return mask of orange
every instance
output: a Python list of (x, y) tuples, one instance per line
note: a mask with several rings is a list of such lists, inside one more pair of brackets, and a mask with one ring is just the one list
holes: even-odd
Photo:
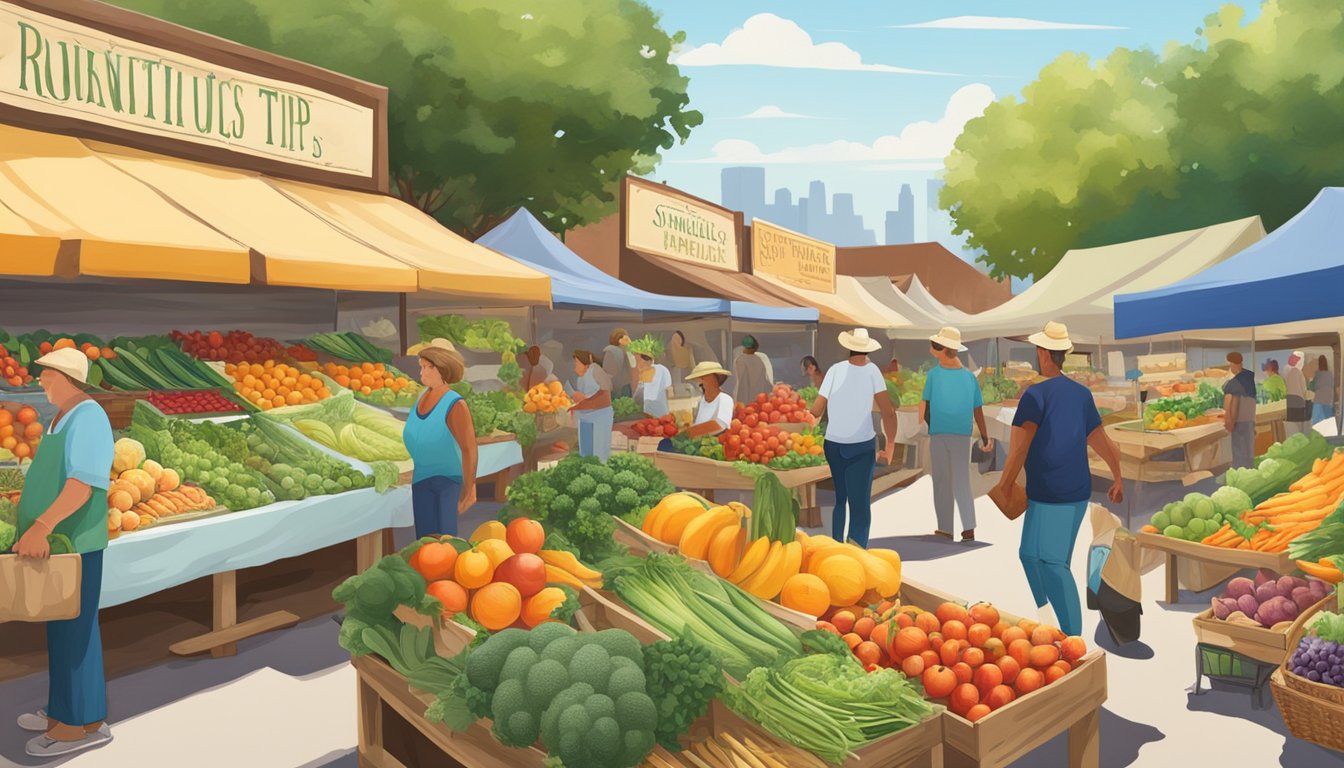
[(1044, 669), (1044, 684), (1048, 685), (1058, 680), (1066, 675), (1067, 671), (1058, 666), (1051, 666)]
[(265, 370), (263, 366), (259, 364), (254, 363), (250, 365), (250, 372), (255, 376), (260, 376), (264, 374)]
[(876, 625), (875, 620), (866, 616), (859, 619), (855, 622), (853, 631), (861, 637), (867, 640), (871, 639), (872, 632)]
[(14, 417), (12, 412), (3, 408), (0, 408), (0, 426), (4, 426), (12, 424)]
[(37, 411), (30, 406), (22, 406), (18, 412), (17, 417), (17, 421), (21, 424), (28, 424), (36, 422), (38, 418)]
[(995, 661), (1006, 655), (1007, 649), (1005, 645), (1001, 639), (992, 637), (986, 641), (983, 647), (987, 658)]
[(458, 584), (452, 581), (444, 580), (430, 583), (426, 590), (427, 595), (436, 599), (443, 605), (442, 616), (449, 618), (459, 612), (466, 609), (468, 601), (467, 592)]
[(11, 435), (0, 440), (0, 448), (12, 451), (16, 446), (18, 441)]
[(1019, 695), (1025, 695), (1041, 688), (1044, 684), (1044, 676), (1040, 671), (1033, 669), (1023, 669), (1018, 676), (1015, 685), (1015, 689)]
[(1069, 636), (1061, 644), (1061, 654), (1063, 659), (1073, 665), (1086, 654), (1087, 650), (1086, 644), (1082, 637), (1075, 636)]
[(360, 388), (361, 393), (366, 395), (370, 395), (373, 391), (371, 387), (366, 385)]
[(991, 713), (991, 708), (985, 704), (976, 704), (967, 711), (965, 718), (970, 722), (974, 723)]
[(942, 699), (951, 695), (957, 685), (955, 673), (949, 668), (944, 666), (933, 666), (925, 669), (921, 678), (925, 691), (929, 698), (936, 699)]
[(44, 427), (39, 423), (35, 422), (33, 423), (27, 424), (24, 430), (24, 437), (30, 440), (41, 436)]
[(31, 454), (31, 449), (29, 445), (25, 443), (19, 443), (13, 448), (12, 453), (18, 458), (28, 458)]
[(1054, 629), (1050, 627), (1042, 625), (1038, 625), (1030, 631), (1029, 638), (1033, 646), (1038, 646), (1053, 645), (1055, 638)]
[(961, 621), (956, 619), (952, 619), (943, 622), (941, 631), (946, 638), (958, 640), (967, 639), (967, 626)]
[(303, 397), (298, 391), (291, 391), (286, 397), (286, 402), (291, 405), (303, 403)]
[(371, 373), (375, 370), (373, 364), (368, 362), (364, 362), (361, 366), (361, 369), (366, 373)]
[(286, 400), (284, 396), (276, 395), (271, 401), (274, 407), (282, 407), (286, 404)]
[(974, 605), (969, 609), (969, 614), (973, 623), (982, 623), (992, 628), (996, 624), (1000, 621), (1001, 617), (997, 609), (989, 603), (982, 602)]
[(870, 641), (863, 641), (858, 646), (853, 649), (855, 657), (866, 666), (872, 664), (877, 664), (881, 661), (882, 653), (879, 647), (874, 643)]
[(962, 661), (952, 666), (953, 671), (957, 678), (959, 684), (967, 684), (972, 682), (974, 673), (973, 669), (967, 664)]
[(74, 341), (69, 338), (61, 338), (53, 345), (53, 349), (75, 348), (76, 346)]
[(922, 652), (919, 656), (924, 663), (925, 670), (940, 665), (941, 661), (936, 652), (931, 650)]
[(322, 386), (318, 391), (318, 399), (325, 399), (330, 397), (331, 393), (328, 387)]
[(999, 637), (1005, 645), (1011, 648), (1012, 642), (1016, 640), (1027, 640), (1028, 636), (1025, 630), (1018, 627), (1007, 627)]
[(272, 400), (276, 397), (276, 393), (274, 389), (268, 387), (262, 390), (262, 395), (263, 399), (268, 400)]
[(273, 406), (272, 401), (262, 399), (258, 404), (264, 412), (270, 410)]
[(847, 644), (852, 651), (864, 641), (857, 634), (850, 632), (842, 636), (842, 638)]
[(1027, 639), (1017, 639), (1008, 645), (1008, 656), (1012, 658), (1024, 669), (1030, 666), (1031, 652), (1033, 647)]
[(916, 656), (930, 649), (930, 643), (927, 634), (922, 630), (916, 627), (908, 627), (898, 631), (890, 649), (892, 657), (903, 659), (912, 656)]
[(907, 678), (916, 678), (922, 675), (925, 667), (923, 657), (918, 655), (908, 657), (901, 661), (900, 668)]
[(957, 686), (950, 695), (948, 707), (952, 712), (964, 717), (969, 713), (970, 709), (979, 704), (979, 693), (974, 686), (968, 683), (964, 683)]
[(972, 647), (962, 650), (962, 660), (972, 668), (977, 668), (983, 665), (986, 659), (985, 652), (981, 649)]
[(924, 612), (915, 616), (915, 626), (927, 633), (931, 633), (939, 631), (941, 623), (937, 617), (931, 613)]
[(1005, 656), (996, 662), (1002, 674), (1004, 684), (1011, 685), (1015, 682), (1021, 670), (1021, 666), (1010, 656)]
[(966, 609), (959, 605), (949, 602), (944, 602), (936, 609), (935, 614), (940, 623), (945, 623), (952, 620), (960, 621), (964, 623), (968, 617)]
[(982, 697), (987, 697), (989, 691), (1003, 683), (1003, 677), (1001, 669), (997, 666), (993, 664), (986, 664), (975, 669), (974, 676), (972, 681), (982, 693)]
[(952, 667), (957, 664), (960, 656), (960, 649), (957, 641), (947, 641), (942, 643), (939, 653), (940, 660), (944, 666)]
[(15, 430), (15, 426), (12, 424), (5, 424), (4, 426), (0, 426), (0, 438), (8, 437), (14, 434)]
[(1053, 645), (1038, 645), (1032, 647), (1029, 652), (1029, 659), (1032, 667), (1039, 669), (1045, 669), (1060, 660), (1060, 654), (1058, 649)]
[(984, 696), (984, 700), (991, 710), (996, 710), (1012, 702), (1016, 697), (1016, 693), (1013, 688), (1007, 685), (1000, 684), (989, 690)]

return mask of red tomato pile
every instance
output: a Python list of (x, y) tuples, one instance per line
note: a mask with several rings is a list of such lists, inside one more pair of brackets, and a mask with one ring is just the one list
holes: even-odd
[(178, 391), (155, 391), (148, 396), (147, 401), (164, 413), (169, 415), (180, 414), (225, 413), (239, 412), (243, 410), (240, 406), (213, 390), (182, 390)]
[(631, 427), (635, 432), (642, 436), (665, 437), (673, 437), (679, 434), (679, 429), (671, 414), (664, 416), (660, 419), (648, 418), (635, 422)]
[(301, 344), (296, 344), (287, 348), (286, 351), (295, 361), (304, 362), (316, 362), (318, 356), (316, 351)]
[(1061, 630), (1024, 619), (1015, 625), (1003, 620), (994, 606), (982, 602), (967, 609), (954, 603), (944, 603), (931, 613), (912, 606), (899, 607), (889, 601), (874, 609), (839, 608), (817, 623), (817, 627), (843, 637), (855, 655), (871, 671), (881, 666), (899, 669), (908, 677), (921, 679), (927, 697), (945, 703), (953, 713), (974, 722), (1010, 702), (1057, 681), (1073, 670), (1088, 650), (1081, 637), (1065, 637)]
[(26, 367), (22, 365), (10, 355), (6, 354), (0, 357), (0, 373), (7, 384), (14, 387), (24, 386), (31, 383), (33, 379)]
[(749, 426), (747, 421), (734, 419), (729, 428), (718, 437), (725, 450), (725, 461), (746, 461), (754, 463), (767, 464), (770, 460), (787, 455), (790, 449), (790, 434), (776, 428), (758, 423)]
[(185, 352), (203, 360), (221, 361), (239, 363), (244, 361), (257, 362), (280, 359), (284, 351), (283, 346), (275, 339), (255, 336), (245, 331), (234, 330), (222, 335), (219, 331), (202, 332), (198, 330), (187, 333), (176, 331), (170, 332), (170, 338), (181, 345)]
[(788, 384), (778, 384), (770, 395), (760, 394), (755, 400), (738, 406), (734, 415), (748, 427), (754, 427), (760, 424), (795, 423), (814, 424), (814, 418), (798, 394)]

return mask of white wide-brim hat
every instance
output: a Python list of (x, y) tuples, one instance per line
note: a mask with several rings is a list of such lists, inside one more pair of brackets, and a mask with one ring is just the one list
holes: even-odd
[(725, 376), (731, 376), (731, 373), (722, 367), (718, 362), (706, 361), (697, 364), (685, 379), (688, 382), (692, 382), (710, 375), (719, 374)]
[(838, 336), (839, 345), (852, 352), (869, 353), (879, 350), (881, 346), (876, 340), (871, 338), (866, 328), (857, 328), (852, 331), (842, 331)]
[(1051, 351), (1061, 351), (1068, 352), (1074, 348), (1068, 334), (1067, 327), (1063, 323), (1052, 321), (1046, 324), (1043, 330), (1028, 337), (1028, 342), (1038, 347)]
[(87, 384), (89, 367), (89, 360), (85, 353), (75, 348), (63, 348), (54, 350), (40, 357), (34, 361), (35, 365), (60, 371), (79, 383)]
[(959, 351), (957, 352), (968, 350), (961, 342), (961, 335), (958, 329), (951, 327), (943, 327), (938, 333), (930, 337), (929, 340), (944, 347)]

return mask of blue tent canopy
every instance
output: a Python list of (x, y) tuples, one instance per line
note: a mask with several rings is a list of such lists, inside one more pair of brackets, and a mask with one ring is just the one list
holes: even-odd
[(555, 307), (565, 309), (597, 309), (680, 315), (731, 315), (734, 319), (773, 322), (816, 322), (819, 314), (815, 308), (775, 307), (722, 299), (666, 296), (644, 291), (627, 284), (597, 268), (569, 249), (549, 231), (526, 208), (521, 208), (505, 221), (478, 239), (478, 243), (545, 272), (552, 277), (552, 300)]
[(1180, 331), (1251, 327), (1344, 316), (1344, 247), (1339, 223), (1344, 220), (1344, 188), (1324, 188), (1308, 206), (1267, 237), (1200, 273), (1156, 290), (1114, 296), (1116, 339), (1149, 336)]

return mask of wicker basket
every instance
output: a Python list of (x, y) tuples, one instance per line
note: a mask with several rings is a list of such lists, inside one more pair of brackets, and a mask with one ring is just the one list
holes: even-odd
[(1307, 621), (1320, 611), (1318, 606), (1299, 615), (1289, 632), (1288, 653), (1283, 662), (1270, 678), (1271, 690), (1289, 731), (1297, 738), (1338, 751), (1344, 751), (1344, 688), (1313, 682), (1293, 673), (1290, 668), (1291, 660), (1304, 633)]

